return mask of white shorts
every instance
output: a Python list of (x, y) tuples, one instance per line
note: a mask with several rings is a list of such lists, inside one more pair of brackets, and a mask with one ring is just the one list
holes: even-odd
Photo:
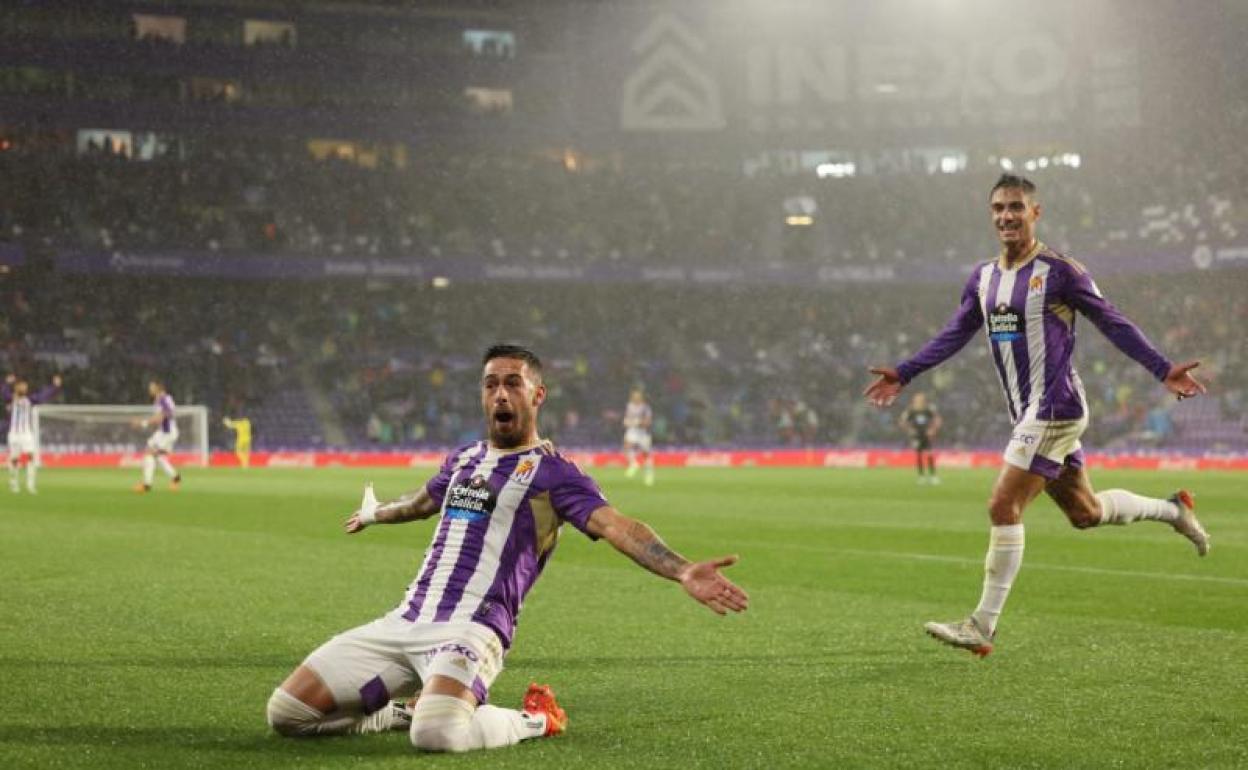
[(167, 432), (161, 431), (157, 431), (150, 436), (147, 442), (147, 449), (157, 452), (172, 452), (174, 446), (178, 438), (178, 432), (176, 427)]
[(452, 623), (412, 622), (392, 613), (374, 621), (339, 634), (310, 654), (304, 662), (328, 687), (340, 709), (370, 714), (384, 706), (393, 698), (409, 695), (430, 676), (447, 676), (470, 688), (481, 703), (486, 702), (489, 688), (502, 670), (504, 653), (500, 639), (493, 630), (481, 624), (469, 622)]
[(1086, 416), (1077, 420), (1059, 421), (1025, 420), (1015, 427), (1002, 459), (1008, 464), (1050, 479), (1056, 479), (1067, 465), (1077, 468), (1082, 467), (1084, 462), (1080, 439), (1088, 424)]
[(17, 458), (24, 454), (29, 454), (33, 455), (35, 452), (35, 440), (33, 434), (28, 432), (20, 433), (8, 433), (7, 440), (8, 453), (10, 458)]
[(652, 438), (649, 432), (641, 428), (629, 428), (626, 432), (624, 439), (626, 445), (636, 446), (643, 451), (650, 452), (652, 445)]

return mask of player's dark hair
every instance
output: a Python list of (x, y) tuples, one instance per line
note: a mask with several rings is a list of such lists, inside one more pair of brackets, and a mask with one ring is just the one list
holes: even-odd
[(1024, 177), (1008, 173), (1003, 173), (990, 190), (990, 197), (997, 189), (1018, 189), (1023, 191), (1025, 195), (1034, 196), (1037, 188), (1034, 182)]
[(511, 344), (495, 344), (487, 349), (482, 360), (482, 366), (494, 359), (501, 358), (510, 358), (524, 361), (529, 367), (532, 372), (540, 377), (542, 370), (542, 365), (538, 356), (530, 350), (522, 346)]

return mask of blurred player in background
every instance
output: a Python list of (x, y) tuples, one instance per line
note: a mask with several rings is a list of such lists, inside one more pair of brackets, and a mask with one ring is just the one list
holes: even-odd
[(1073, 366), (1076, 310), (1088, 318), (1119, 350), (1145, 368), (1180, 400), (1206, 392), (1204, 386), (1190, 374), (1200, 362), (1172, 364), (1102, 293), (1082, 265), (1038, 242), (1034, 230), (1042, 212), (1033, 182), (1007, 173), (990, 190), (991, 218), (1002, 248), (998, 257), (975, 268), (962, 293), (959, 308), (941, 332), (911, 357), (893, 368), (879, 367), (869, 370), (877, 376), (864, 393), (878, 408), (891, 405), (907, 382), (956, 354), (983, 326), (1014, 427), (1003, 456), (1004, 463), (989, 500), (991, 528), (981, 601), (969, 618), (951, 623), (927, 623), (924, 629), (938, 640), (983, 656), (992, 651), (997, 622), (1022, 561), (1024, 545), (1023, 511), (1042, 490), (1048, 494), (1077, 529), (1150, 520), (1165, 522), (1193, 543), (1201, 557), (1209, 550), (1209, 538), (1195, 516), (1192, 494), (1181, 489), (1167, 499), (1146, 498), (1118, 488), (1095, 493), (1084, 465), (1080, 440), (1089, 420), (1083, 385)]
[(33, 407), (54, 398), (60, 390), (62, 383), (61, 375), (55, 375), (50, 383), (35, 394), (28, 394), (28, 383), (9, 373), (0, 392), (0, 399), (6, 403), (8, 418), (7, 444), (8, 450), (9, 484), (12, 493), (20, 492), (19, 474), (23, 467), (26, 471), (26, 488), (29, 493), (37, 494), (37, 463), (35, 459), (36, 447), (33, 416)]
[(899, 425), (908, 432), (914, 449), (919, 483), (939, 484), (940, 480), (936, 473), (932, 442), (944, 421), (934, 406), (928, 403), (925, 392), (918, 392), (913, 397), (909, 406), (902, 413), (899, 419)]
[[(488, 438), (453, 451), (430, 482), (396, 501), (378, 506), (367, 491), (361, 508), (345, 521), (346, 532), (355, 533), (374, 523), (390, 524), (442, 516), (422, 565), (400, 606), (382, 618), (338, 635), (310, 654), (271, 696), (267, 709), (268, 723), (282, 736), (303, 736), (407, 729), (416, 749), (455, 752), (512, 745), (526, 739), (560, 735), (568, 720), (548, 686), (530, 685), (521, 712), (485, 704), (487, 692), (502, 668), (523, 601), (553, 552), (563, 522), (569, 523), (592, 539), (602, 538), (648, 571), (679, 583), (689, 596), (719, 614), (746, 610), (748, 596), (719, 572), (736, 561), (735, 555), (694, 563), (671, 551), (648, 525), (623, 515), (608, 504), (594, 481), (537, 435), (538, 412), (546, 397), (539, 358), (522, 347), (501, 345), (485, 353), (480, 393)], [(389, 698), (409, 693), (421, 688), (410, 712)], [(585, 586), (587, 602), (598, 599), (591, 586)]]
[(239, 417), (233, 418), (225, 417), (222, 422), (225, 427), (235, 433), (235, 454), (241, 467), (249, 468), (252, 436), (252, 428), (250, 420), (245, 417)]
[(143, 481), (135, 487), (135, 492), (146, 493), (151, 491), (155, 468), (157, 464), (170, 479), (170, 491), (178, 491), (181, 481), (180, 474), (172, 464), (169, 457), (178, 438), (178, 430), (175, 417), (175, 403), (163, 384), (155, 379), (149, 382), (149, 394), (153, 399), (154, 411), (151, 417), (135, 422), (136, 427), (143, 429), (157, 427), (148, 439), (143, 464)]
[(632, 388), (623, 419), (623, 424), (625, 428), (624, 447), (628, 460), (627, 477), (634, 477), (642, 463), (645, 467), (643, 479), (647, 486), (653, 485), (655, 480), (651, 428), (653, 420), (653, 414), (641, 388)]

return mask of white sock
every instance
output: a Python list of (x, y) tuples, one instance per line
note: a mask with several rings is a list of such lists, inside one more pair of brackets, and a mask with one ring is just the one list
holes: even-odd
[(418, 699), (414, 709), (410, 737), (414, 747), (428, 751), (461, 752), (485, 748), (495, 748), (513, 745), (525, 739), (540, 737), (545, 733), (546, 718), (544, 714), (534, 715), (488, 705), (476, 707), (461, 699), (445, 695), (424, 694)]
[(486, 704), (478, 707), (474, 713), (471, 730), (480, 748), (494, 748), (511, 745), (526, 739), (543, 737), (547, 724), (545, 714), (531, 715), (526, 712), (502, 708)]
[(33, 492), (36, 488), (37, 465), (32, 458), (27, 465), (26, 481), (28, 490)]
[(162, 470), (169, 478), (173, 478), (177, 476), (177, 472), (165, 455), (160, 455), (157, 460)]
[(989, 547), (985, 561), (985, 575), (980, 603), (972, 616), (989, 634), (994, 632), (1000, 615), (1014, 580), (1022, 563), (1025, 540), (1024, 524), (996, 526), (991, 527)]
[(145, 454), (143, 462), (143, 483), (147, 486), (151, 486), (153, 479), (155, 467), (155, 458), (150, 454)]
[(1120, 489), (1112, 489), (1095, 494), (1101, 506), (1101, 524), (1123, 525), (1141, 520), (1154, 520), (1173, 523), (1182, 513), (1176, 504), (1168, 500), (1148, 498)]

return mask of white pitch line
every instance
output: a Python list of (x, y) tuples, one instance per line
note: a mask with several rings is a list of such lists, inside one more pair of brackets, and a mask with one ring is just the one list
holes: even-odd
[[(1024, 561), (1025, 569), (1034, 569), (1136, 578), (1206, 582), (1248, 587), (1248, 579), (1183, 573), (1170, 573), (1115, 569), (1073, 565), (1059, 565)], [(982, 565), (983, 559), (911, 552), (881, 551), (865, 549), (831, 548), (783, 543), (769, 543), (765, 546), (791, 550), (830, 553), (838, 553), (889, 558), (950, 563), (977, 566)]]

